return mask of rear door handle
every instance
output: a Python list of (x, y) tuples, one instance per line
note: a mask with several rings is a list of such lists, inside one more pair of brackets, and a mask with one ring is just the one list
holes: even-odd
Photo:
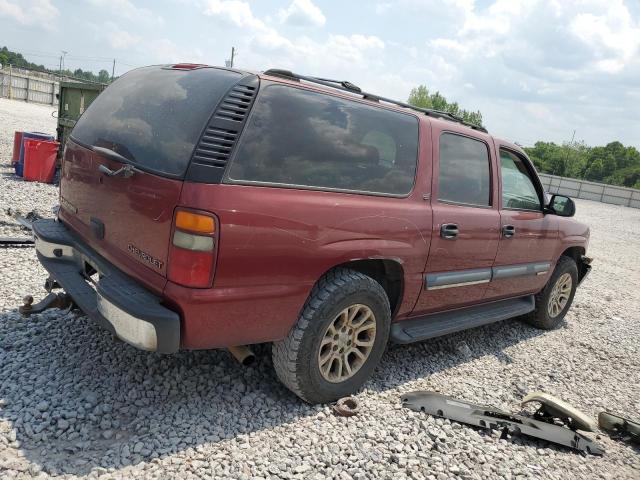
[(440, 236), (444, 239), (455, 239), (458, 235), (459, 232), (458, 225), (453, 223), (449, 223), (445, 224), (442, 224), (440, 230)]
[(515, 235), (516, 231), (515, 227), (512, 225), (504, 225), (502, 228), (502, 233), (503, 237), (507, 238), (511, 238)]

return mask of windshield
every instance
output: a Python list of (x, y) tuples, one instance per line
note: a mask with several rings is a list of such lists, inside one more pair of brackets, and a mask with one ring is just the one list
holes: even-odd
[(193, 149), (217, 104), (224, 95), (241, 77), (240, 73), (214, 68), (204, 68), (185, 71), (155, 66), (133, 70), (116, 81), (98, 96), (79, 120), (70, 137), (84, 145), (110, 149), (140, 168), (173, 177), (184, 177)]

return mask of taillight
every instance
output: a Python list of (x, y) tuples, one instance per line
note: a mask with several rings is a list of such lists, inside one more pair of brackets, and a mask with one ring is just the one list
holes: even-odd
[(177, 210), (174, 219), (174, 227), (169, 257), (167, 276), (170, 281), (188, 287), (203, 288), (211, 286), (214, 272), (217, 235), (217, 226), (215, 216), (183, 210)]

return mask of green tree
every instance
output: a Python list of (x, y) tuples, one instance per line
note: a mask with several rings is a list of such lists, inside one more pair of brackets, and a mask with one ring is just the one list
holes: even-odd
[(110, 80), (110, 75), (108, 71), (104, 69), (100, 70), (97, 77), (99, 82), (104, 83), (108, 83)]
[(73, 77), (94, 82), (108, 83), (111, 78), (107, 70), (101, 70), (97, 76), (92, 71), (84, 71), (80, 68), (73, 71), (66, 69), (60, 73), (58, 69), (50, 70), (41, 65), (37, 65), (26, 60), (20, 53), (12, 52), (5, 46), (0, 49), (0, 63), (3, 65), (11, 65), (14, 67), (55, 74), (61, 74), (68, 77)]
[(615, 141), (603, 146), (589, 147), (583, 143), (578, 143), (558, 145), (552, 142), (537, 142), (533, 147), (524, 148), (539, 172), (546, 173), (635, 188), (640, 187), (640, 152), (634, 147), (626, 147), (620, 142)]
[(438, 91), (434, 93), (430, 93), (428, 89), (425, 85), (421, 85), (412, 89), (408, 99), (408, 103), (417, 107), (436, 110), (452, 114), (463, 119), (465, 121), (482, 127), (482, 115), (480, 111), (468, 111), (460, 108), (457, 102), (449, 103), (445, 97)]

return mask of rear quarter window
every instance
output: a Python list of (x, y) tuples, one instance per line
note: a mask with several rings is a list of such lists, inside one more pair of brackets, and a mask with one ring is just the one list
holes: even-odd
[(141, 168), (157, 173), (177, 177), (184, 176), (196, 143), (216, 106), (227, 91), (243, 76), (239, 73), (215, 68), (205, 68), (188, 71), (167, 69), (155, 66), (133, 70), (116, 81), (100, 94), (78, 121), (71, 134), (72, 139), (88, 146), (97, 146), (111, 149)]
[(407, 195), (413, 187), (416, 168), (418, 144), (418, 121), (414, 116), (370, 106), (340, 98), (283, 85), (271, 85), (264, 88), (259, 95), (228, 174), (229, 181), (248, 182), (397, 195)]

